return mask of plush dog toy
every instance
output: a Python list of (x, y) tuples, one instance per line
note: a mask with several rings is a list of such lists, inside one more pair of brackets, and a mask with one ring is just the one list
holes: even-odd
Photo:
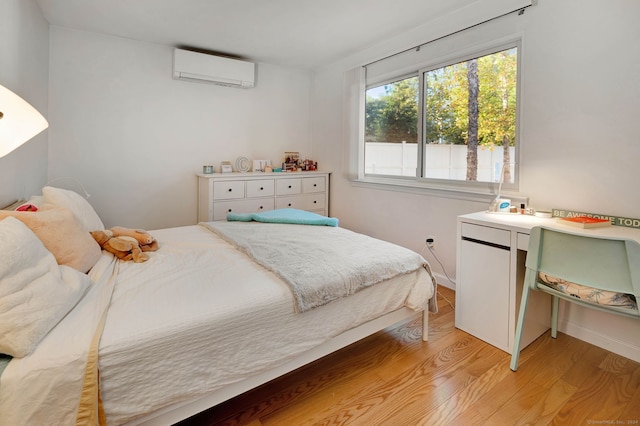
[(119, 259), (127, 261), (131, 260), (137, 263), (146, 262), (150, 257), (144, 252), (149, 251), (154, 251), (158, 249), (158, 243), (148, 232), (144, 231), (121, 227), (115, 227), (110, 229), (94, 231), (89, 232), (98, 243), (102, 249), (113, 254)]
[(133, 229), (118, 226), (110, 228), (110, 230), (114, 237), (130, 237), (136, 239), (140, 247), (143, 252), (152, 251), (156, 251), (158, 248), (158, 244), (154, 237), (146, 231), (138, 229)]

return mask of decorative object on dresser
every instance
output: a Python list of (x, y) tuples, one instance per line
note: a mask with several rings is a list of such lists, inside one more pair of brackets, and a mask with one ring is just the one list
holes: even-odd
[(227, 161), (222, 161), (220, 166), (221, 172), (222, 173), (229, 173), (233, 171), (232, 168), (231, 163)]
[(250, 164), (249, 159), (246, 158), (241, 156), (236, 159), (236, 171), (241, 172), (248, 172), (250, 168)]
[(321, 172), (317, 171), (301, 173), (273, 173), (266, 175), (262, 173), (238, 173), (228, 174), (222, 173), (206, 174), (198, 174), (198, 221), (205, 221), (226, 220), (227, 213), (254, 213), (284, 208), (295, 208), (300, 210), (311, 211), (325, 216), (329, 215), (329, 172)]
[(282, 167), (282, 171), (297, 171), (299, 166), (299, 152), (285, 152)]
[[(266, 171), (267, 165), (270, 169), (271, 167), (271, 160), (253, 160), (253, 171), (256, 172), (266, 172), (267, 170)], [(272, 169), (268, 171), (271, 173)]]
[(318, 163), (310, 159), (305, 159), (305, 160), (301, 162), (301, 169), (304, 171), (314, 171), (318, 169)]

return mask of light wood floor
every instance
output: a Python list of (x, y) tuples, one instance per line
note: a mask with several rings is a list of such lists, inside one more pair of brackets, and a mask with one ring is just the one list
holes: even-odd
[(518, 372), (509, 370), (509, 355), (454, 327), (454, 310), (441, 296), (453, 302), (455, 298), (453, 291), (440, 287), (439, 312), (430, 316), (429, 342), (421, 342), (418, 319), (375, 334), (340, 351), (183, 422), (184, 426), (211, 425), (421, 425), (546, 425), (640, 425), (640, 364), (561, 333), (553, 340), (547, 332), (522, 352)]

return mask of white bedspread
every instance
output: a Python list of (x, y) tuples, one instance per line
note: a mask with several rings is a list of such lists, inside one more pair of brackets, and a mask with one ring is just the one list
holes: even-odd
[[(214, 234), (199, 225), (152, 231), (162, 249), (150, 254), (151, 260), (142, 264), (119, 262), (118, 276), (100, 346), (100, 367), (104, 405), (108, 424), (121, 424), (173, 403), (202, 395), (280, 364), (356, 325), (406, 305), (425, 308), (434, 291), (430, 275), (423, 268), (361, 291), (351, 296), (301, 314), (293, 313), (291, 292), (284, 282)], [(62, 392), (55, 381), (71, 383), (76, 378), (64, 376), (69, 370), (60, 369), (61, 358), (51, 355), (54, 348), (59, 349), (60, 357), (71, 350), (70, 338), (52, 332), (45, 347), (39, 346), (33, 354), (39, 359), (38, 371), (65, 372), (62, 376), (46, 378), (48, 385), (38, 378), (37, 393), (59, 395), (43, 408), (27, 407), (32, 414), (29, 420), (12, 424), (68, 424), (68, 416), (59, 417)], [(14, 386), (16, 381), (5, 382), (5, 374), (15, 377), (29, 375), (12, 360), (2, 377), (0, 393), (13, 392), (5, 386)], [(78, 328), (84, 327), (82, 318), (70, 318)], [(28, 387), (23, 385), (21, 389), (28, 393)], [(105, 277), (113, 272), (104, 270)]]
[[(248, 255), (258, 263), (274, 273), (288, 283), (294, 296), (296, 312), (304, 312), (350, 295), (370, 286), (397, 276), (424, 267), (426, 262), (420, 255), (406, 248), (337, 227), (333, 227), (251, 222), (221, 222), (201, 223)], [(299, 249), (302, 241), (304, 245), (304, 250)]]

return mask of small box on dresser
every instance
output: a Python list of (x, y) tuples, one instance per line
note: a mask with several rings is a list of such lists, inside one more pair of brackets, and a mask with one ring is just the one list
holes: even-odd
[(243, 213), (252, 213), (283, 208), (295, 208), (329, 216), (329, 180), (330, 172), (319, 172), (269, 173), (262, 172), (198, 174), (198, 222), (205, 221), (225, 220), (228, 212)]

